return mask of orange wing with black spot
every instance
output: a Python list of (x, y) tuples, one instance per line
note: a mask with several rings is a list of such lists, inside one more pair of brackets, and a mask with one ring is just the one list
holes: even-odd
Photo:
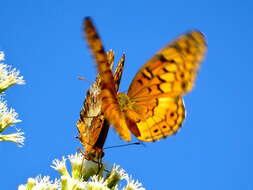
[(167, 96), (177, 96), (182, 95), (188, 92), (192, 89), (196, 76), (198, 70), (201, 62), (205, 54), (206, 50), (206, 43), (203, 34), (197, 31), (193, 31), (181, 36), (177, 39), (161, 50), (143, 66), (140, 70), (136, 75), (133, 80), (128, 91), (128, 96), (135, 99), (146, 97), (151, 95), (154, 96), (164, 94)]
[(135, 119), (141, 135), (137, 139), (144, 141), (154, 141), (176, 133), (180, 127), (185, 117), (185, 113), (183, 101), (181, 96), (190, 91), (193, 87), (200, 64), (204, 57), (206, 50), (206, 43), (203, 34), (197, 31), (193, 31), (181, 36), (173, 42), (161, 50), (143, 66), (133, 79), (127, 94), (129, 98), (134, 105), (134, 111), (141, 116), (139, 120)]
[(109, 63), (107, 61), (106, 56), (104, 56), (104, 49), (101, 43), (100, 44), (99, 36), (90, 18), (86, 18), (84, 21), (84, 29), (87, 40), (90, 47), (93, 51), (94, 56), (96, 59), (97, 66), (99, 75), (100, 75), (101, 79), (101, 87), (102, 93), (101, 91), (102, 105), (102, 111), (105, 117), (111, 119), (109, 119), (110, 123), (114, 124), (115, 129), (119, 133), (122, 138), (126, 140), (130, 140), (131, 136), (129, 135), (131, 135), (125, 122), (124, 116), (120, 109), (117, 99), (117, 94), (116, 87), (110, 67)]

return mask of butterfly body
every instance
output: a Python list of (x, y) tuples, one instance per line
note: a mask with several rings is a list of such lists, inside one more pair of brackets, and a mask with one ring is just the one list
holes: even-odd
[(131, 102), (131, 100), (127, 94), (123, 93), (118, 93), (117, 95), (117, 99), (121, 110), (124, 111), (124, 109), (128, 108), (130, 109), (134, 109), (134, 105), (135, 106), (133, 102), (132, 100)]

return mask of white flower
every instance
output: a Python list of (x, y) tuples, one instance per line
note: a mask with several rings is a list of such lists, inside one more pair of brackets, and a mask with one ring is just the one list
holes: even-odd
[(111, 176), (112, 174), (116, 175), (121, 179), (128, 177), (127, 176), (127, 175), (124, 169), (120, 168), (120, 166), (115, 164), (114, 164), (111, 172)]
[(14, 68), (12, 68), (6, 64), (0, 63), (0, 92), (2, 92), (11, 86), (15, 85), (16, 84), (23, 84), (26, 82), (23, 80), (23, 76), (19, 76), (20, 72)]
[(72, 177), (76, 179), (81, 177), (81, 173), (82, 169), (83, 159), (84, 159), (82, 154), (80, 153), (75, 153), (77, 154), (72, 155), (74, 154), (68, 156), (69, 161), (70, 160), (72, 168)]
[[(81, 169), (82, 174), (82, 178), (87, 181), (90, 177), (98, 173), (98, 172), (100, 173), (101, 170), (102, 172), (104, 168), (103, 164), (100, 169), (98, 163), (96, 163), (92, 161), (84, 159), (83, 158), (82, 167), (82, 171)], [(100, 171), (98, 171), (99, 169)]]
[(67, 170), (66, 165), (66, 158), (64, 157), (62, 157), (62, 161), (61, 161), (57, 159), (53, 160), (53, 165), (51, 165), (51, 167), (58, 171), (61, 175), (70, 177), (70, 176)]
[(21, 122), (21, 120), (17, 119), (18, 115), (12, 107), (9, 111), (6, 104), (6, 102), (2, 101), (0, 101), (0, 132), (4, 131), (7, 127), (12, 125), (18, 122)]
[(18, 190), (25, 190), (29, 189), (36, 190), (55, 190), (60, 188), (60, 184), (59, 180), (55, 179), (55, 181), (50, 181), (50, 177), (49, 176), (41, 177), (40, 175), (35, 178), (28, 178), (28, 181), (26, 185), (20, 185), (18, 188)]
[(0, 62), (4, 61), (5, 59), (5, 55), (3, 51), (0, 51)]
[(86, 182), (83, 182), (79, 180), (69, 177), (66, 176), (62, 176), (61, 179), (62, 186), (62, 190), (82, 190), (86, 189)]
[(109, 185), (106, 185), (110, 188), (116, 187), (116, 185), (121, 181), (119, 180), (126, 179), (128, 176), (125, 171), (125, 170), (121, 168), (119, 167), (121, 166), (117, 165), (114, 164), (112, 168), (112, 172), (111, 170), (109, 177), (107, 179), (107, 184)]
[(18, 186), (18, 190), (25, 190), (29, 188), (26, 188), (26, 185), (22, 185), (24, 184)]
[[(119, 166), (114, 164), (111, 170), (111, 172), (104, 177), (103, 172), (105, 168), (100, 168), (101, 174), (98, 170), (98, 163), (93, 162), (85, 159), (82, 153), (78, 153), (67, 156), (70, 161), (72, 168), (72, 176), (70, 176), (67, 170), (66, 165), (66, 158), (63, 156), (61, 161), (57, 159), (53, 160), (53, 164), (50, 166), (60, 172), (61, 176), (60, 181), (56, 179), (53, 183), (48, 176), (43, 177), (39, 176), (35, 178), (29, 178), (27, 184), (19, 186), (18, 190), (118, 190), (118, 186), (121, 180), (123, 179), (127, 181), (127, 185), (122, 190), (145, 190), (141, 183), (133, 180), (131, 176), (129, 177), (125, 171)], [(74, 171), (73, 170), (73, 166), (79, 170), (79, 174), (76, 176), (73, 175)], [(80, 172), (84, 167), (83, 173), (83, 177)]]
[(16, 133), (1, 135), (0, 133), (0, 141), (8, 141), (17, 143), (19, 147), (22, 147), (24, 144), (25, 137), (23, 135), (24, 133), (22, 132), (18, 132)]
[(71, 163), (73, 162), (77, 163), (82, 164), (83, 158), (83, 154), (81, 153), (76, 153), (74, 154), (68, 155), (68, 159), (69, 159)]
[(107, 186), (107, 181), (103, 179), (103, 178), (96, 175), (91, 177), (91, 181), (87, 183), (87, 190), (110, 190)]
[(122, 190), (145, 190), (145, 189), (140, 182), (137, 181), (139, 180), (134, 181), (130, 175), (130, 177), (128, 176), (129, 177), (125, 178), (127, 182), (127, 186)]

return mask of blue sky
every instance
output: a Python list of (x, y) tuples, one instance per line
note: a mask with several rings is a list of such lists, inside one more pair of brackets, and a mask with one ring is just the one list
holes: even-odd
[[(0, 49), (6, 53), (6, 63), (15, 67), (20, 70), (25, 79), (27, 84), (23, 86), (16, 86), (8, 90), (6, 97), (9, 106), (15, 108), (23, 122), (16, 125), (26, 133), (26, 140), (24, 148), (17, 148), (13, 143), (0, 143), (0, 155), (1, 168), (0, 177), (1, 189), (15, 189), (20, 184), (25, 183), (28, 177), (34, 177), (39, 174), (48, 175), (54, 178), (59, 176), (56, 171), (49, 167), (53, 159), (76, 152), (81, 145), (74, 137), (78, 134), (75, 125), (89, 83), (77, 80), (80, 75), (92, 81), (95, 77), (96, 71), (95, 65), (82, 35), (81, 26), (82, 21), (85, 16), (91, 16), (95, 22), (107, 50), (112, 49), (116, 51), (116, 61), (125, 51), (126, 61), (120, 91), (126, 91), (133, 77), (140, 67), (158, 50), (180, 34), (190, 29), (198, 29), (205, 34), (208, 42), (208, 53), (199, 73), (194, 90), (184, 98), (187, 111), (187, 117), (181, 131), (175, 136), (153, 143), (148, 143), (146, 147), (140, 146), (133, 146), (106, 150), (105, 161), (119, 164), (130, 174), (143, 183), (147, 189), (169, 189), (178, 190), (189, 189), (200, 190), (227, 189), (232, 190), (241, 189), (248, 190), (253, 189), (253, 169), (252, 110), (252, 49), (253, 39), (252, 14), (253, 4), (249, 1), (217, 1), (184, 0), (172, 1), (159, 0), (153, 1), (87, 1), (83, 0), (67, 1), (33, 0), (16, 1), (12, 0), (6, 1), (0, 0), (0, 16), (1, 20), (0, 41)], [(124, 144), (112, 129), (107, 139), (106, 146)]]

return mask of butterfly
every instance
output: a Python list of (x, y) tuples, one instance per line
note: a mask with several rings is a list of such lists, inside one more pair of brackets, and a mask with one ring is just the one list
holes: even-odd
[(84, 27), (87, 40), (90, 47), (100, 52), (97, 56), (97, 66), (98, 72), (101, 78), (101, 92), (102, 106), (101, 110), (105, 118), (112, 124), (119, 135), (124, 141), (131, 141), (131, 133), (136, 136), (139, 140), (147, 142), (152, 142), (174, 134), (179, 130), (185, 118), (185, 109), (182, 96), (189, 92), (192, 88), (198, 71), (207, 49), (205, 38), (201, 32), (194, 30), (180, 36), (159, 51), (149, 60), (144, 64), (134, 77), (126, 94), (117, 92), (109, 63), (101, 59), (103, 50), (98, 45), (98, 35), (94, 26), (90, 18), (84, 19)]
[[(77, 127), (79, 134), (79, 138), (81, 143), (84, 147), (85, 151), (84, 156), (86, 160), (91, 160), (100, 163), (103, 156), (104, 156), (103, 147), (108, 133), (109, 127), (109, 122), (106, 120), (101, 112), (102, 101), (100, 96), (101, 90), (101, 78), (99, 74), (98, 74), (95, 81), (91, 86), (87, 92), (85, 102), (84, 100), (83, 106), (80, 112), (80, 118), (77, 123)], [(118, 89), (124, 67), (125, 55), (123, 55), (120, 60), (115, 70), (114, 75), (115, 89)], [(109, 51), (105, 56), (110, 66), (110, 69), (112, 69), (114, 62), (114, 51)], [(98, 53), (95, 50), (94, 54)]]

